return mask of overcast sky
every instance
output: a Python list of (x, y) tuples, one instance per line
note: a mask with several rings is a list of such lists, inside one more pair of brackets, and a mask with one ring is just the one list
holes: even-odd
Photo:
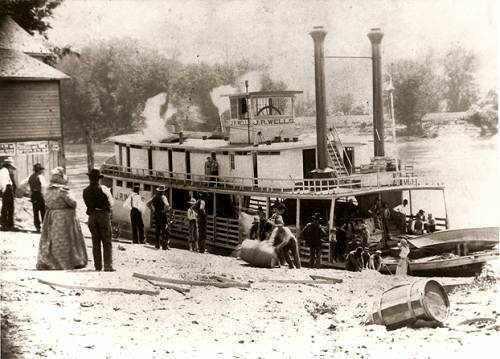
[[(211, 1), (195, 0), (191, 1), (175, 0), (65, 0), (57, 10), (51, 22), (53, 29), (49, 31), (49, 39), (57, 45), (70, 45), (79, 48), (93, 41), (125, 36), (137, 38), (145, 44), (170, 54), (175, 50), (180, 53), (182, 62), (206, 61), (210, 62), (223, 61), (227, 59), (252, 58), (271, 63), (275, 77), (287, 81), (292, 88), (303, 87), (311, 81), (313, 73), (313, 59), (312, 40), (308, 34), (314, 25), (324, 25), (328, 33), (325, 44), (325, 54), (330, 55), (370, 56), (370, 43), (366, 36), (371, 27), (380, 27), (385, 34), (383, 41), (383, 62), (387, 64), (404, 57), (415, 57), (421, 55), (431, 48), (440, 54), (455, 44), (460, 44), (474, 51), (478, 55), (480, 69), (478, 81), (483, 91), (497, 87), (498, 41), (498, 5), (496, 0), (341, 0), (328, 1), (312, 0), (293, 1), (277, 0)], [(340, 64), (343, 60), (327, 60), (327, 73), (335, 66), (351, 66), (357, 70), (369, 71), (369, 64), (361, 60)], [(339, 81), (349, 82), (349, 75), (345, 73)]]

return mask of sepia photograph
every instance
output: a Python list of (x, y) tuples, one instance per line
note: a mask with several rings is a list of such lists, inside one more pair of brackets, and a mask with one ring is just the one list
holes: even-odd
[(499, 0), (0, 0), (0, 282), (1, 358), (242, 358), (429, 359), (451, 357), (458, 359), (494, 355), (500, 340), (500, 183), (498, 121)]

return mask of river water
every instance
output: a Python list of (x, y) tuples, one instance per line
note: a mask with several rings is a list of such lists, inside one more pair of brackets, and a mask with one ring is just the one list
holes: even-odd
[[(385, 143), (387, 155), (397, 154), (404, 164), (413, 164), (416, 172), (444, 183), (446, 188), (446, 199), (451, 228), (460, 228), (490, 226), (499, 226), (500, 218), (500, 205), (498, 153), (498, 135), (491, 137), (481, 138), (475, 128), (460, 126), (439, 129), (439, 136), (435, 138), (399, 139), (395, 146), (391, 139)], [(346, 137), (347, 141), (367, 142), (356, 155), (356, 161), (357, 165), (368, 162), (373, 153), (373, 139), (370, 134), (354, 135), (340, 129), (339, 131), (342, 138)]]

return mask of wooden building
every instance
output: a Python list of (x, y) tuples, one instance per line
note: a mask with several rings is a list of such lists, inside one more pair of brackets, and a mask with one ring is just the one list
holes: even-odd
[(17, 169), (16, 174), (18, 181), (30, 174), (35, 163), (40, 163), (49, 171), (53, 168), (64, 164), (64, 152), (61, 115), (60, 82), (68, 76), (41, 61), (50, 53), (43, 44), (24, 30), (8, 16), (0, 14), (0, 163), (5, 158), (10, 156), (14, 158)]

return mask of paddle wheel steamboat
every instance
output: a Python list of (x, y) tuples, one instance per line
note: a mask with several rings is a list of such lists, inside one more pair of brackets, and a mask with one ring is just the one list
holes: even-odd
[[(370, 232), (370, 246), (381, 247), (384, 234), (367, 210), (378, 197), (392, 209), (407, 198), (411, 214), (424, 207), (434, 214), (437, 231), (449, 228), (444, 186), (417, 175), (411, 167), (385, 155), (380, 45), (383, 35), (379, 29), (372, 29), (368, 35), (372, 47), (374, 155), (369, 164), (356, 164), (356, 151), (365, 144), (343, 143), (334, 126), (327, 130), (323, 42), (327, 32), (321, 27), (316, 27), (310, 34), (314, 40), (316, 96), (316, 138), (304, 136), (296, 125), (294, 104), (301, 91), (246, 92), (227, 96), (230, 106), (230, 119), (223, 133), (192, 133), (180, 132), (156, 143), (140, 135), (122, 135), (109, 138), (114, 144), (114, 158), (102, 166), (105, 181), (112, 189), (116, 202), (113, 212), (113, 220), (121, 229), (122, 235), (128, 235), (129, 212), (121, 206), (136, 184), (140, 184), (140, 193), (144, 200), (150, 199), (159, 185), (168, 187), (166, 194), (172, 207), (173, 222), (170, 232), (171, 243), (175, 246), (187, 248), (188, 230), (186, 212), (189, 207), (188, 201), (201, 193), (205, 195), (207, 218), (207, 246), (212, 253), (231, 253), (248, 235), (243, 228), (261, 206), (269, 218), (273, 204), (279, 202), (286, 208), (283, 216), (285, 224), (300, 238), (300, 231), (310, 219), (313, 213), (319, 212), (329, 230), (329, 240), (323, 244), (321, 261), (323, 266), (337, 266), (332, 246), (338, 234), (338, 229), (346, 218), (354, 218), (358, 224), (365, 224)], [(406, 236), (398, 224), (398, 218), (389, 222), (391, 240), (384, 245), (391, 246), (402, 236)], [(216, 176), (205, 174), (205, 160), (210, 156), (218, 162), (219, 172)], [(151, 231), (155, 223), (147, 209), (143, 216), (145, 226)], [(307, 263), (310, 249), (301, 241), (300, 251), (301, 259)]]

